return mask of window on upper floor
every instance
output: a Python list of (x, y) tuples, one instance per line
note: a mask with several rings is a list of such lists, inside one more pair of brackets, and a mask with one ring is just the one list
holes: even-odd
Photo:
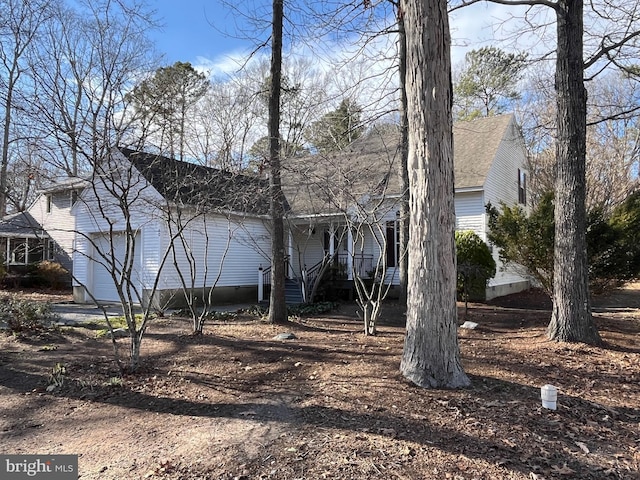
[(526, 205), (527, 201), (527, 182), (526, 173), (520, 169), (518, 169), (518, 203)]
[(77, 201), (78, 197), (78, 193), (76, 190), (72, 190), (71, 193), (71, 206), (73, 206)]
[(46, 213), (51, 213), (52, 205), (52, 196), (53, 195), (49, 194), (47, 195), (46, 196)]

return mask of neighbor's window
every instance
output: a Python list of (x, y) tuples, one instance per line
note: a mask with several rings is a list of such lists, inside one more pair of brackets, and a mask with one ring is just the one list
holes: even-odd
[(56, 243), (52, 239), (48, 239), (46, 246), (46, 259), (52, 261), (54, 261), (56, 256)]
[(526, 205), (526, 173), (518, 168), (518, 202), (521, 204)]
[(46, 195), (46, 213), (51, 213), (52, 205), (52, 195), (48, 194), (50, 195)]

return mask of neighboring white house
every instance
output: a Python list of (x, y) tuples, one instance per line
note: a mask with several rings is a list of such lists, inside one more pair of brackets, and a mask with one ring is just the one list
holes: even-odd
[(118, 302), (121, 295), (137, 303), (148, 302), (152, 295), (158, 308), (180, 303), (186, 291), (201, 298), (214, 286), (212, 302), (255, 301), (258, 265), (269, 263), (270, 235), (266, 225), (268, 182), (249, 176), (225, 172), (160, 156), (121, 149), (116, 150), (95, 169), (90, 188), (85, 189), (72, 211), (76, 219), (76, 236), (73, 262), (74, 280), (74, 300), (79, 303), (92, 302)]
[(86, 181), (78, 178), (68, 178), (55, 182), (50, 186), (39, 191), (36, 199), (25, 212), (14, 213), (6, 216), (0, 223), (0, 254), (6, 266), (15, 270), (43, 260), (48, 260), (58, 262), (70, 272), (72, 268), (71, 258), (75, 233), (75, 220), (71, 213), (71, 207), (86, 185)]
[(87, 180), (73, 177), (58, 181), (46, 188), (42, 189), (33, 204), (28, 208), (28, 212), (46, 233), (50, 241), (48, 247), (48, 259), (59, 263), (71, 273), (72, 267), (72, 257), (75, 235), (75, 219), (71, 213), (71, 209), (84, 189), (87, 185)]

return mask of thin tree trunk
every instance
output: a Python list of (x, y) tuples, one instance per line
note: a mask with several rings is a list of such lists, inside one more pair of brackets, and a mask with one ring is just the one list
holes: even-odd
[(468, 386), (470, 381), (462, 369), (457, 336), (456, 277), (454, 230), (455, 225), (451, 102), (452, 98), (450, 48), (450, 39), (446, 0), (403, 0), (401, 5), (404, 16), (407, 39), (407, 73), (406, 77), (409, 135), (408, 169), (410, 186), (410, 216), (407, 325), (401, 368), (403, 375), (418, 386), (430, 388), (455, 388)]
[(586, 244), (586, 213), (585, 209), (586, 187), (585, 169), (586, 147), (586, 104), (587, 96), (583, 78), (584, 67), (583, 58), (583, 0), (561, 0), (557, 7), (557, 35), (558, 41), (556, 71), (557, 117), (558, 132), (556, 144), (557, 168), (555, 191), (555, 234), (554, 257), (553, 306), (552, 318), (547, 333), (551, 340), (600, 344), (601, 340), (592, 318), (588, 281), (588, 270)]
[(288, 319), (285, 297), (285, 261), (284, 226), (284, 197), (281, 186), (280, 167), (280, 103), (282, 58), (283, 12), (283, 0), (273, 0), (273, 8), (271, 74), (271, 82), (269, 104), (270, 169), (270, 210), (272, 225), (271, 285), (269, 315), (270, 323), (286, 323)]
[(401, 135), (400, 151), (401, 157), (400, 171), (402, 197), (400, 205), (400, 213), (399, 226), (400, 258), (398, 258), (400, 291), (399, 298), (400, 303), (406, 305), (407, 299), (408, 267), (408, 255), (407, 248), (409, 240), (409, 183), (407, 162), (408, 160), (408, 129), (407, 106), (406, 77), (406, 35), (404, 21), (401, 15), (398, 15), (399, 37), (399, 67), (401, 90), (401, 123), (400, 121)]
[(9, 137), (12, 106), (12, 95), (11, 76), (7, 93), (7, 100), (5, 104), (5, 114), (2, 145), (2, 154), (0, 168), (0, 219), (7, 213), (7, 206), (8, 192), (7, 188), (8, 184), (7, 177), (9, 153), (8, 151), (9, 145)]

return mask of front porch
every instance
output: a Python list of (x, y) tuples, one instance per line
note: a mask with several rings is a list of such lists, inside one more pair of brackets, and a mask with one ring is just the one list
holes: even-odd
[[(338, 218), (324, 218), (313, 222), (299, 220), (290, 223), (286, 241), (287, 255), (285, 262), (287, 304), (295, 304), (337, 299), (352, 300), (356, 296), (354, 279), (358, 278), (373, 281), (374, 277), (383, 278), (384, 283), (397, 282), (398, 277), (394, 262), (390, 262), (387, 256), (380, 262), (380, 251), (387, 241), (386, 237), (381, 242), (374, 241), (370, 232), (367, 236), (360, 230), (349, 228)], [(259, 268), (258, 275), (258, 302), (268, 301), (271, 281), (271, 267)], [(395, 240), (395, 230), (387, 236)], [(384, 274), (379, 274), (381, 267), (384, 267)], [(395, 254), (396, 248), (390, 251)]]

